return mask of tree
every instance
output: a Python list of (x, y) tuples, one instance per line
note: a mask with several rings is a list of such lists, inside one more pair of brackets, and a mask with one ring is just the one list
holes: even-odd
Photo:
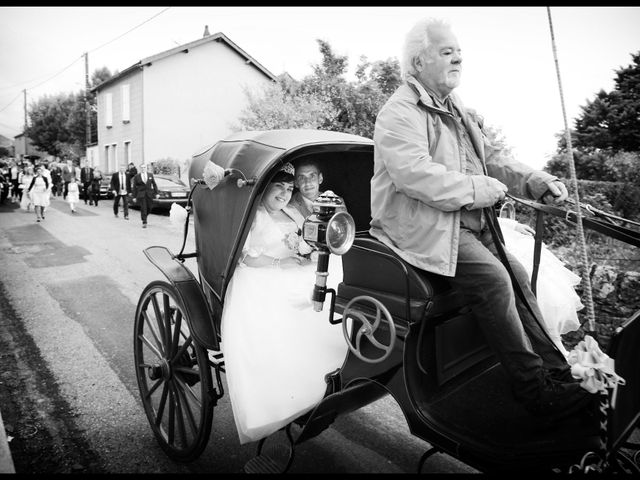
[(58, 156), (62, 155), (65, 148), (61, 145), (70, 143), (71, 137), (70, 133), (67, 127), (67, 122), (76, 100), (75, 94), (60, 93), (56, 95), (46, 95), (31, 104), (28, 114), (32, 124), (26, 130), (26, 134), (35, 146), (51, 155)]
[[(60, 93), (56, 95), (47, 95), (31, 103), (28, 113), (31, 124), (25, 132), (35, 146), (51, 155), (79, 157), (83, 156), (86, 148), (86, 114), (85, 91), (76, 93)], [(96, 95), (89, 92), (89, 100), (92, 141), (97, 141), (97, 103)], [(91, 78), (90, 88), (99, 84), (112, 76), (108, 68), (104, 67), (95, 70)]]
[(572, 134), (572, 143), (575, 147), (584, 151), (592, 151), (596, 149), (609, 150), (613, 152), (626, 151), (640, 151), (640, 52), (632, 55), (632, 63), (628, 66), (617, 71), (616, 74), (614, 90), (608, 93), (603, 90), (598, 92), (594, 100), (581, 107), (582, 112), (575, 122), (575, 130)]
[(345, 77), (348, 66), (347, 57), (335, 54), (327, 41), (317, 40), (322, 56), (321, 63), (313, 67), (313, 74), (306, 77), (301, 81), (296, 81), (287, 75), (282, 75), (277, 84), (269, 86), (259, 93), (246, 92), (249, 101), (236, 129), (295, 128), (314, 128), (351, 133), (367, 137), (372, 137), (377, 113), (389, 96), (401, 82), (399, 62), (393, 59), (371, 63), (362, 56), (356, 71), (356, 82), (348, 82)]
[[(297, 92), (295, 86), (283, 79), (279, 83), (270, 85), (260, 92), (256, 93), (245, 89), (248, 100), (248, 104), (240, 116), (238, 125), (232, 125), (232, 130), (265, 130), (287, 128), (302, 128), (317, 129), (331, 122), (331, 118), (335, 117), (336, 113), (331, 104), (318, 98), (315, 94)], [(292, 91), (296, 93), (288, 93)]]

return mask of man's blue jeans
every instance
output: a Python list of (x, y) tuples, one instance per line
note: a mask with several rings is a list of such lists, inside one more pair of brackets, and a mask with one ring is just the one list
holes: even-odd
[(537, 320), (522, 302), (514, 290), (509, 273), (500, 260), (490, 231), (486, 229), (479, 234), (461, 226), (460, 232), (456, 273), (454, 277), (449, 279), (450, 283), (464, 295), (470, 306), (487, 341), (511, 379), (514, 393), (517, 399), (523, 401), (536, 398), (541, 382), (542, 368), (549, 370), (565, 369), (568, 365), (564, 356), (550, 339), (546, 332), (541, 314), (526, 271), (516, 258), (507, 252), (507, 257), (514, 273)]

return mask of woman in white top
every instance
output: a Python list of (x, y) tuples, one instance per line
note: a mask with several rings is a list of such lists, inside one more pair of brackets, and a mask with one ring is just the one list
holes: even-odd
[[(328, 312), (314, 312), (311, 301), (316, 265), (304, 256), (311, 253), (311, 247), (300, 238), (300, 230), (304, 219), (296, 210), (287, 206), (293, 190), (293, 165), (287, 164), (272, 179), (264, 194), (242, 252), (242, 258), (233, 275), (226, 294), (221, 324), (222, 340), (227, 382), (240, 443), (256, 441), (278, 430), (311, 409), (321, 401), (326, 391), (325, 375), (342, 366), (348, 349), (341, 325), (330, 325)], [(342, 279), (342, 264), (334, 258), (329, 265), (328, 287), (335, 287)]]
[(72, 213), (76, 213), (76, 204), (79, 203), (79, 196), (80, 188), (77, 180), (75, 174), (72, 174), (71, 179), (67, 187), (68, 188), (67, 195), (66, 199), (69, 204)]
[(42, 171), (42, 167), (37, 167), (35, 176), (32, 180), (27, 192), (31, 197), (34, 208), (36, 214), (37, 222), (44, 220), (44, 209), (50, 204), (49, 195), (49, 182), (46, 176), (43, 175)]
[(21, 199), (20, 206), (23, 210), (29, 211), (32, 204), (30, 196), (28, 193), (28, 190), (34, 177), (34, 171), (32, 167), (28, 166), (25, 170), (20, 176), (20, 183), (19, 187), (22, 191), (22, 195)]

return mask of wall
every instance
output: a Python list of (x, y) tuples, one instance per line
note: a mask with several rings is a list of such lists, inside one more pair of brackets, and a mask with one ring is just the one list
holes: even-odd
[[(98, 122), (99, 142), (97, 147), (99, 166), (105, 174), (117, 171), (120, 163), (128, 163), (124, 157), (124, 142), (130, 142), (130, 161), (137, 165), (142, 164), (143, 154), (143, 135), (144, 127), (143, 123), (142, 104), (143, 76), (141, 70), (136, 70), (118, 80), (114, 84), (110, 85), (99, 91), (98, 100)], [(122, 92), (121, 87), (124, 83), (129, 85), (130, 99), (130, 119), (128, 123), (123, 122), (122, 109)], [(112, 93), (112, 128), (107, 128), (105, 123), (106, 101), (107, 93)], [(117, 144), (116, 157), (109, 161), (106, 157), (104, 146)]]
[[(612, 335), (616, 329), (640, 309), (640, 272), (630, 271), (621, 271), (613, 266), (605, 265), (600, 265), (594, 268), (591, 285), (594, 306), (596, 338), (602, 350), (606, 352)], [(586, 307), (577, 313), (583, 325), (578, 331), (566, 333), (563, 337), (569, 350), (583, 338), (588, 322)], [(580, 295), (582, 296), (582, 290), (578, 289)]]
[(229, 123), (237, 120), (246, 103), (243, 85), (253, 88), (273, 82), (256, 68), (246, 63), (245, 59), (223, 42), (211, 41), (191, 50), (187, 53), (178, 53), (157, 61), (144, 69), (144, 122), (145, 134), (144, 157), (147, 162), (169, 157), (182, 161), (188, 159), (199, 150), (231, 134)]

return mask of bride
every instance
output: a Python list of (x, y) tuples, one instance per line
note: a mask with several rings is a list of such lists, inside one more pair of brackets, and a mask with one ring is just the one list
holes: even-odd
[[(241, 444), (258, 440), (271, 434), (310, 410), (323, 398), (327, 386), (324, 380), (325, 375), (341, 367), (348, 349), (340, 324), (329, 324), (327, 312), (314, 312), (311, 299), (316, 266), (307, 258), (312, 248), (300, 238), (300, 231), (304, 220), (298, 211), (287, 206), (293, 191), (294, 167), (288, 162), (272, 179), (265, 191), (242, 252), (242, 256), (228, 287), (221, 323), (222, 345), (225, 361), (226, 375), (234, 417)], [(328, 288), (335, 288), (342, 279), (341, 262), (333, 256), (329, 265)]]

